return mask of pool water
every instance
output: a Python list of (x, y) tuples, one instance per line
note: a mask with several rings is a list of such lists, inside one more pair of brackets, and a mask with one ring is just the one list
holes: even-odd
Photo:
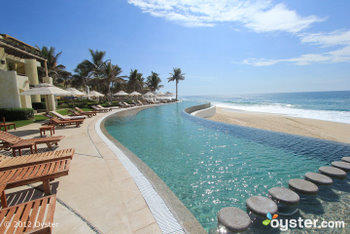
[[(105, 127), (110, 134), (147, 164), (168, 186), (197, 219), (207, 231), (216, 227), (216, 214), (222, 207), (233, 206), (245, 209), (245, 200), (251, 196), (258, 195), (267, 195), (268, 189), (277, 186), (288, 186), (288, 180), (292, 178), (302, 178), (307, 171), (317, 171), (319, 167), (339, 159), (345, 155), (350, 155), (350, 145), (249, 128), (219, 123), (194, 117), (182, 112), (187, 107), (198, 104), (190, 101), (151, 108), (141, 111), (136, 115), (125, 117), (111, 117), (106, 120)], [(343, 220), (349, 223), (350, 185), (347, 180), (336, 184), (326, 192), (317, 197), (317, 204), (302, 204), (300, 215), (307, 217), (320, 217), (326, 220)]]

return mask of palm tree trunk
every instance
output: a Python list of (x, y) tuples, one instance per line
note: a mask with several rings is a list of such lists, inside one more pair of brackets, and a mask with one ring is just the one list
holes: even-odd
[(110, 103), (112, 101), (111, 94), (111, 90), (108, 82), (107, 91), (107, 98)]
[(176, 101), (178, 101), (178, 80), (176, 80)]

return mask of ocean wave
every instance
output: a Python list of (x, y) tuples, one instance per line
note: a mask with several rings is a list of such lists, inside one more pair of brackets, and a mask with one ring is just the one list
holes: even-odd
[(336, 111), (318, 110), (304, 109), (298, 108), (294, 105), (290, 104), (283, 104), (279, 103), (269, 104), (252, 104), (254, 105), (223, 102), (212, 102), (213, 105), (220, 107), (238, 110), (245, 111), (260, 112), (278, 114), (294, 117), (306, 118), (322, 120), (329, 121), (344, 123), (350, 124), (350, 111)]

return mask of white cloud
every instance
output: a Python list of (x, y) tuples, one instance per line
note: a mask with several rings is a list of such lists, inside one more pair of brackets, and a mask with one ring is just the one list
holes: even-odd
[(243, 60), (243, 64), (251, 65), (256, 66), (270, 66), (279, 63), (283, 62), (287, 62), (292, 63), (296, 65), (308, 65), (314, 63), (329, 63), (350, 62), (350, 30), (346, 31), (341, 31), (339, 30), (328, 33), (320, 33), (306, 34), (308, 33), (300, 34), (299, 36), (302, 43), (308, 43), (318, 45), (324, 47), (338, 47), (338, 49), (319, 54), (305, 54), (295, 58), (281, 59), (263, 59), (252, 58)]
[(128, 2), (140, 8), (143, 12), (188, 26), (199, 27), (208, 27), (213, 26), (219, 23), (238, 23), (243, 25), (248, 28), (258, 32), (284, 31), (292, 33), (299, 32), (308, 27), (313, 23), (325, 20), (315, 16), (310, 16), (304, 17), (297, 14), (297, 12), (289, 9), (283, 4), (274, 5), (268, 0), (253, 0), (249, 1), (237, 0), (128, 0)]
[(189, 27), (212, 27), (221, 23), (228, 23), (237, 29), (237, 25), (241, 25), (256, 32), (267, 32), (280, 31), (292, 33), (298, 36), (301, 42), (322, 47), (337, 47), (336, 49), (324, 53), (304, 54), (298, 57), (293, 58), (275, 59), (256, 58), (244, 59), (243, 64), (258, 66), (270, 66), (279, 63), (291, 63), (297, 65), (307, 65), (315, 63), (327, 63), (350, 62), (350, 30), (340, 30), (327, 33), (306, 33), (305, 29), (315, 22), (322, 22), (326, 18), (320, 18), (314, 15), (308, 16), (301, 16), (296, 11), (289, 9), (284, 3), (275, 4), (270, 0), (250, 0), (246, 1), (242, 0), (128, 0), (129, 4), (139, 7), (142, 11), (156, 17), (164, 18), (170, 21), (176, 22)]
[(297, 65), (308, 65), (314, 63), (331, 63), (346, 62), (350, 63), (350, 46), (348, 46), (343, 48), (336, 50), (331, 51), (320, 54), (305, 54), (295, 58), (281, 59), (267, 59), (261, 58), (263, 59), (252, 58), (243, 60), (243, 64), (251, 65), (256, 66), (268, 66), (275, 65), (275, 64), (283, 62), (290, 63)]
[(338, 30), (339, 31), (335, 31), (328, 33), (318, 33), (308, 34), (304, 33), (299, 35), (302, 43), (309, 43), (322, 46), (325, 47), (343, 45), (350, 45), (350, 30), (346, 31), (342, 31)]

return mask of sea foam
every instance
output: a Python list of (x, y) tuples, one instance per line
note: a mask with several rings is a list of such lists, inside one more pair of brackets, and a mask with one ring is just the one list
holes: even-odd
[(329, 121), (344, 123), (350, 124), (350, 112), (346, 111), (335, 111), (319, 110), (315, 110), (296, 108), (291, 104), (283, 104), (279, 103), (271, 104), (267, 104), (245, 105), (234, 103), (212, 102), (212, 104), (219, 107), (237, 110), (246, 111), (260, 112), (278, 114), (294, 117), (306, 118), (322, 120)]

